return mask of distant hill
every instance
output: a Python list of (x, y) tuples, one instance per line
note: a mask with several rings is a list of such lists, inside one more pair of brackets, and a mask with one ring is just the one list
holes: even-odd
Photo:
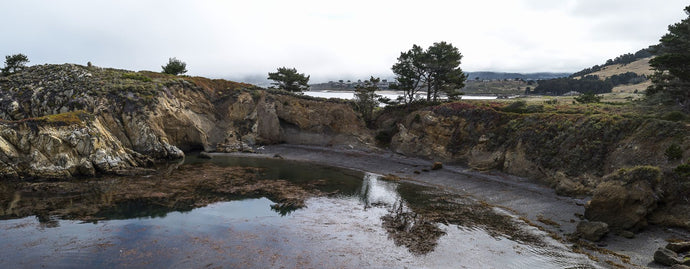
[[(596, 71), (591, 71), (587, 73), (584, 73), (579, 76), (574, 76), (573, 78), (581, 79), (586, 76), (598, 76), (600, 80), (605, 80), (615, 76), (619, 76), (631, 72), (640, 76), (644, 76), (647, 78), (654, 73), (649, 63), (649, 61), (654, 57), (645, 57), (629, 63), (616, 64), (606, 65), (600, 68)], [(635, 92), (641, 92), (647, 89), (651, 85), (651, 81), (648, 78), (642, 81), (636, 80), (631, 83), (627, 83), (614, 86), (612, 90), (613, 93), (622, 92), (630, 93)]]
[(573, 73), (553, 73), (549, 72), (529, 73), (512, 73), (496, 72), (480, 71), (478, 72), (465, 72), (468, 76), (468, 80), (487, 80), (497, 80), (514, 79), (518, 78), (526, 81), (529, 80), (541, 80), (558, 78), (567, 77)]

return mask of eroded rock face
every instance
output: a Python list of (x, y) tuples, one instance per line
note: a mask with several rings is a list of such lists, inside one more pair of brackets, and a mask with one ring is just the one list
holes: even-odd
[[(15, 177), (68, 177), (79, 174), (90, 174), (128, 167), (141, 166), (130, 157), (138, 154), (156, 160), (178, 159), (184, 156), (183, 150), (228, 151), (252, 151), (256, 144), (286, 143), (317, 145), (344, 145), (361, 148), (373, 145), (372, 135), (348, 104), (330, 101), (314, 100), (278, 91), (270, 92), (248, 84), (194, 77), (182, 78), (149, 72), (134, 72), (66, 64), (34, 66), (16, 74), (0, 78), (0, 120), (8, 124), (2, 127), (4, 141), (0, 141), (4, 154), (0, 174)], [(66, 124), (84, 126), (89, 130), (47, 127), (43, 121), (35, 119), (47, 116), (60, 118), (76, 111), (94, 116), (94, 120)], [(64, 144), (65, 135), (85, 140), (93, 140), (95, 144)], [(34, 123), (31, 128), (18, 123), (28, 120)], [(85, 161), (79, 158), (90, 156)]]
[(119, 170), (148, 165), (151, 160), (144, 156), (122, 146), (119, 140), (112, 136), (97, 119), (84, 120), (81, 124), (74, 124), (66, 126), (55, 126), (48, 124), (40, 124), (34, 127), (35, 122), (27, 122), (11, 124), (0, 124), (0, 173), (7, 178), (65, 178), (75, 176), (94, 176), (97, 172), (110, 173), (115, 173)]

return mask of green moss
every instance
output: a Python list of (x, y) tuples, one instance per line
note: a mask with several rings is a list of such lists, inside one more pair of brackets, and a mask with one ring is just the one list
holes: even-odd
[(49, 115), (29, 120), (35, 122), (42, 122), (47, 124), (60, 126), (77, 125), (83, 125), (84, 120), (93, 118), (94, 116), (82, 110), (77, 110), (79, 111), (75, 111), (57, 114)]

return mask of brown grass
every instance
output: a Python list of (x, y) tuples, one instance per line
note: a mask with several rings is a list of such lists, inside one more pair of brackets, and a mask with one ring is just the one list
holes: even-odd
[(628, 64), (627, 65), (617, 64), (604, 67), (602, 70), (588, 74), (589, 75), (598, 75), (601, 79), (605, 79), (614, 75), (622, 74), (628, 72), (633, 72), (637, 74), (650, 76), (649, 75), (653, 74), (653, 70), (651, 70), (651, 66), (649, 65), (649, 61), (652, 57), (647, 57)]

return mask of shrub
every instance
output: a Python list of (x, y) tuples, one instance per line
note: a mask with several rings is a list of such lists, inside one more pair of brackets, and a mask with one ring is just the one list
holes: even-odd
[(662, 173), (660, 168), (653, 166), (636, 166), (632, 168), (624, 168), (620, 169), (607, 177), (608, 180), (616, 180), (621, 181), (627, 183), (632, 183), (639, 180), (643, 180), (649, 182), (653, 184), (660, 182)]
[(662, 116), (662, 119), (670, 121), (678, 122), (679, 121), (684, 121), (687, 117), (688, 116), (684, 113), (680, 111), (673, 111), (667, 113)]
[(544, 106), (542, 105), (529, 105), (524, 101), (520, 100), (512, 103), (502, 109), (504, 112), (521, 113), (539, 113), (544, 111)]
[(588, 92), (574, 98), (575, 100), (576, 101), (583, 104), (594, 103), (598, 103), (601, 101), (602, 97), (592, 92)]
[(526, 108), (526, 102), (521, 100), (520, 101), (516, 101), (507, 106), (502, 109), (503, 111), (508, 112), (520, 113), (525, 106)]
[(678, 160), (682, 158), (683, 151), (681, 147), (677, 144), (674, 143), (669, 146), (665, 151), (664, 155), (666, 156), (669, 161)]
[(686, 163), (678, 166), (674, 169), (674, 172), (680, 175), (685, 177), (690, 176), (690, 163)]
[(125, 73), (120, 77), (123, 79), (129, 79), (141, 81), (146, 82), (151, 82), (152, 80), (152, 79), (141, 74), (132, 72), (128, 72), (130, 73)]

